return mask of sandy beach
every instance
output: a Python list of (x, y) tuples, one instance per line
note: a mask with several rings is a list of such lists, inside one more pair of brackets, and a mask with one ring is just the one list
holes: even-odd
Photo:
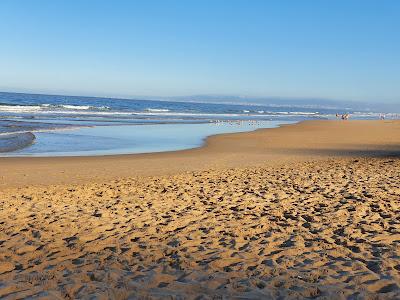
[(301, 299), (400, 299), (400, 120), (375, 121), (308, 121), (273, 129), (265, 129), (252, 132), (220, 135), (208, 138), (203, 147), (190, 150), (153, 154), (89, 157), (26, 158), (0, 158), (0, 299), (21, 299), (26, 297), (54, 299)]

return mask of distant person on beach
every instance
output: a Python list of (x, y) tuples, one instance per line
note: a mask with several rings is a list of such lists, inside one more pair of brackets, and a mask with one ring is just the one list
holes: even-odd
[(346, 114), (342, 114), (341, 119), (344, 120), (348, 120), (349, 116), (349, 115), (347, 112)]

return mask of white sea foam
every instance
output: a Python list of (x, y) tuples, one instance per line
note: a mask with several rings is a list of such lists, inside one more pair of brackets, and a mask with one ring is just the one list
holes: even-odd
[(80, 110), (87, 110), (93, 107), (89, 106), (85, 106), (71, 105), (70, 105), (61, 105), (59, 106), (67, 109)]
[(81, 105), (59, 105), (43, 104), (41, 105), (30, 106), (16, 105), (17, 106), (9, 105), (0, 105), (0, 112), (4, 112), (24, 114), (24, 113), (31, 114), (79, 115), (90, 116), (148, 116), (171, 117), (197, 117), (201, 118), (208, 117), (240, 117), (245, 115), (247, 117), (263, 117), (284, 115), (285, 116), (298, 116), (319, 115), (319, 112), (306, 112), (298, 111), (294, 112), (286, 111), (281, 111), (277, 112), (260, 110), (252, 112), (248, 110), (243, 110), (242, 113), (218, 113), (176, 112), (172, 112), (167, 109), (162, 109), (148, 108), (143, 111), (112, 111), (108, 106), (98, 106), (100, 107)]
[(106, 106), (102, 106), (98, 107), (94, 106), (72, 105), (60, 105), (42, 104), (40, 105), (0, 105), (0, 112), (21, 113), (59, 113), (63, 114), (74, 113), (74, 111), (78, 111), (79, 114), (81, 112), (79, 111), (102, 110), (100, 111), (110, 110), (110, 108)]
[(147, 108), (146, 111), (151, 112), (168, 112), (171, 110), (167, 109), (159, 109)]
[(108, 110), (111, 108), (107, 106), (98, 106), (80, 105), (63, 105), (45, 104), (40, 105), (43, 107), (57, 109), (61, 108), (73, 110), (91, 110), (89, 109), (96, 110)]
[(11, 105), (0, 105), (0, 112), (7, 112), (22, 113), (26, 112), (30, 113), (37, 112), (41, 110), (41, 106), (33, 106)]

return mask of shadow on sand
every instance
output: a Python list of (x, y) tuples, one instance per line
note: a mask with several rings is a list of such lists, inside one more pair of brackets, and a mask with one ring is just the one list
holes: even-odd
[(383, 157), (400, 158), (400, 145), (381, 145), (378, 147), (375, 145), (364, 145), (354, 149), (348, 148), (322, 149), (306, 149), (298, 148), (286, 149), (284, 148), (276, 149), (277, 152), (281, 153), (299, 155), (326, 156), (347, 157)]

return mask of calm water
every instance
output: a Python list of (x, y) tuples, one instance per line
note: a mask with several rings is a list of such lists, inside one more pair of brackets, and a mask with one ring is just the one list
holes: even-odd
[[(186, 149), (200, 146), (207, 136), (220, 133), (251, 131), (260, 128), (271, 128), (283, 124), (312, 119), (333, 119), (338, 108), (323, 108), (291, 106), (279, 107), (275, 105), (263, 106), (159, 101), (44, 95), (5, 93), (0, 93), (0, 151), (2, 156), (49, 156), (72, 155), (99, 155), (155, 152)], [(341, 111), (350, 113), (356, 118), (377, 118), (375, 113), (357, 113), (345, 109)]]
[(98, 155), (141, 153), (157, 152), (188, 149), (201, 146), (206, 137), (214, 134), (249, 131), (259, 128), (273, 128), (283, 123), (279, 121), (262, 121), (255, 124), (251, 124), (247, 122), (243, 122), (239, 124), (212, 124), (208, 123), (196, 124), (191, 124), (137, 125), (98, 126), (90, 128), (83, 128), (74, 130), (46, 132), (36, 134), (36, 140), (32, 145), (3, 155), (20, 156), (63, 156)]

